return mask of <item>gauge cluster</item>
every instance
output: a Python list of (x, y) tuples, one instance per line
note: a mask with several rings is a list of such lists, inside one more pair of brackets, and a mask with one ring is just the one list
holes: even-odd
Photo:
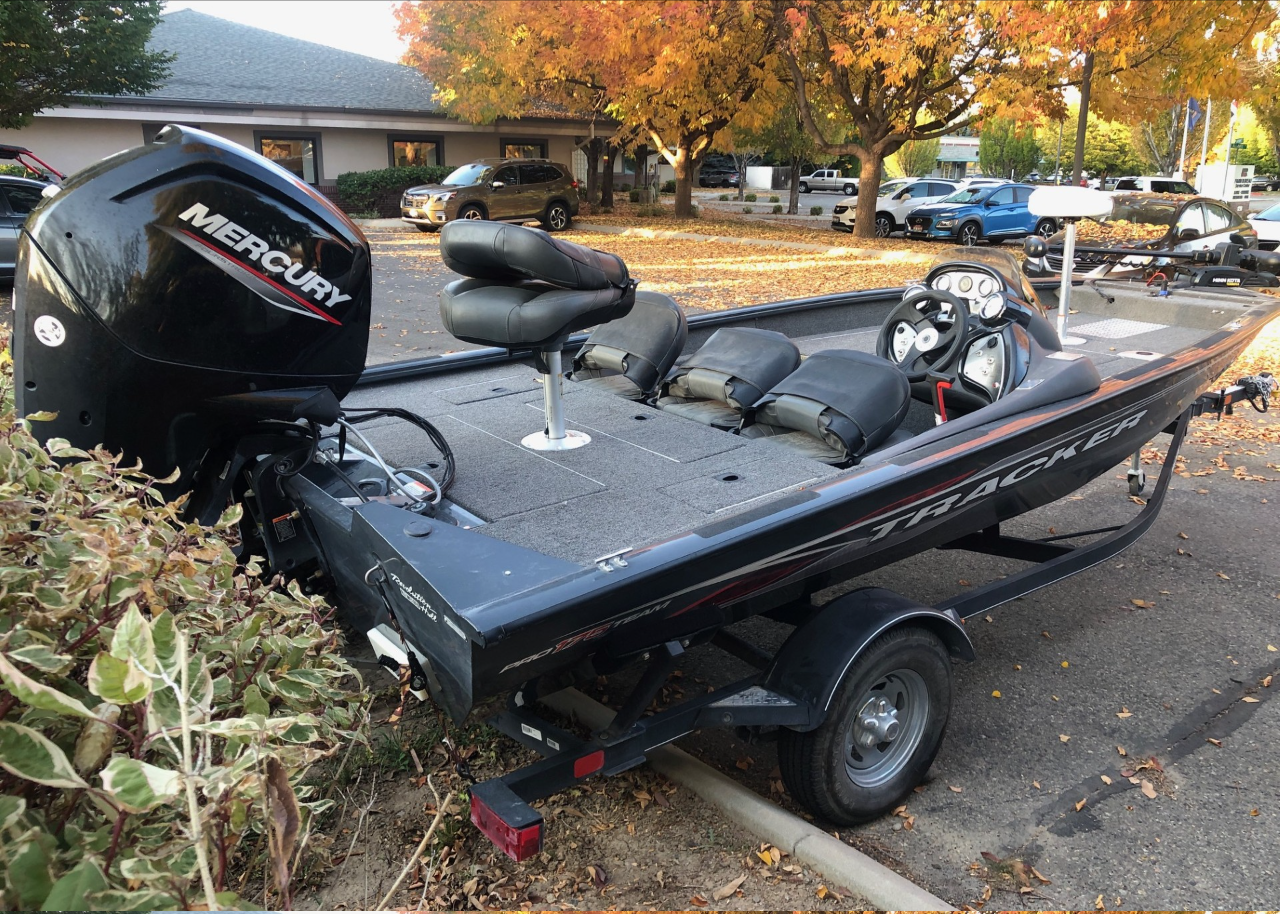
[(934, 289), (952, 293), (964, 299), (971, 312), (986, 322), (996, 321), (1003, 313), (1006, 305), (1002, 283), (987, 273), (971, 270), (945, 270), (937, 274), (928, 285)]

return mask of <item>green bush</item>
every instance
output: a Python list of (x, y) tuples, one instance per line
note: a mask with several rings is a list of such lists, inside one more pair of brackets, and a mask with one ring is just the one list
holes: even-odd
[(730, 201), (730, 194), (720, 194), (718, 198), (719, 201)]
[(783, 208), (781, 204), (775, 204), (772, 208), (772, 214), (780, 214), (783, 212)]
[(632, 185), (629, 183), (622, 183), (619, 189), (624, 192), (628, 192), (632, 189)]
[(813, 216), (819, 216), (823, 214), (824, 210), (822, 206), (811, 206), (809, 213)]
[(776, 195), (769, 195), (769, 202), (774, 203), (780, 203), (780, 197)]
[(741, 209), (743, 213), (748, 214), (753, 213), (753, 207), (749, 206), (745, 206)]
[(748, 202), (756, 202), (758, 198), (755, 193), (746, 193), (744, 199)]
[(639, 189), (632, 189), (628, 191), (628, 198), (631, 203), (638, 203), (641, 201), (642, 191)]
[(666, 193), (670, 194), (675, 193), (676, 187), (676, 181), (672, 179), (664, 182), (661, 187), (661, 193)]
[(23, 177), (33, 177), (24, 166), (13, 164), (0, 164), (0, 175)]
[(400, 215), (399, 203), (401, 195), (407, 188), (419, 185), (440, 183), (452, 170), (449, 166), (407, 166), (360, 172), (348, 172), (339, 175), (336, 180), (339, 196), (340, 206), (346, 211), (373, 211), (384, 217), (391, 217)]
[(312, 851), (324, 841), (304, 841), (316, 816), (334, 804), (301, 782), (310, 765), (360, 738), (358, 676), (337, 654), (340, 643), (323, 600), (265, 582), (256, 563), (239, 564), (228, 543), (235, 535), (241, 509), (232, 508), (210, 529), (181, 521), (179, 506), (158, 496), (154, 480), (103, 451), (84, 452), (56, 439), (39, 444), (40, 414), (21, 421), (14, 416), (11, 355), (0, 348), (0, 490), (0, 760), (0, 906), (4, 909), (154, 909), (213, 904), (236, 906), (229, 870), (276, 874), (275, 907), (289, 906), (289, 872), (300, 840)]

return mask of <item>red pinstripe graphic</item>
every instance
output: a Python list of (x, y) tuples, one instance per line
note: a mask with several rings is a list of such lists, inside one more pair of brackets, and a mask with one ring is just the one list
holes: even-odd
[[(325, 320), (340, 327), (342, 323), (313, 304), (259, 271), (250, 269), (245, 264), (238, 264), (244, 268)], [(186, 229), (179, 229), (183, 234), (222, 256), (227, 257), (227, 252), (223, 251)]]

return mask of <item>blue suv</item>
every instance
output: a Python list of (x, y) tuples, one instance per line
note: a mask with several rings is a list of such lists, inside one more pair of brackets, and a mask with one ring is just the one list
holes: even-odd
[(963, 188), (937, 203), (912, 210), (906, 217), (906, 237), (921, 239), (954, 240), (965, 246), (972, 245), (983, 239), (999, 240), (1037, 234), (1047, 238), (1055, 233), (1058, 227), (1054, 219), (1034, 217), (1028, 210), (1028, 200), (1035, 187), (1025, 184), (1006, 183), (975, 185)]

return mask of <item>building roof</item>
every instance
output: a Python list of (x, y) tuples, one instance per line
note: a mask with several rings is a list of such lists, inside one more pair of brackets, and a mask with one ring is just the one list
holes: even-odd
[(175, 54), (170, 76), (163, 86), (142, 97), (151, 101), (376, 111), (414, 111), (440, 113), (442, 108), (432, 100), (433, 86), (415, 68), (325, 46), (187, 9), (164, 14), (149, 40), (147, 49)]

